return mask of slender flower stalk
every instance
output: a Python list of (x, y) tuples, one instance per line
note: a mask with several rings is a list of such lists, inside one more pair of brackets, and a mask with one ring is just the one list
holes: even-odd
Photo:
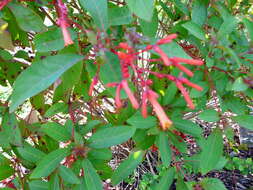
[(155, 45), (153, 48), (154, 51), (158, 53), (161, 57), (161, 58), (166, 66), (170, 66), (171, 64), (171, 62), (167, 55), (160, 47)]
[(96, 75), (92, 80), (89, 90), (88, 95), (91, 96), (92, 96), (92, 93), (96, 84), (98, 83), (98, 78)]
[(59, 18), (57, 22), (59, 25), (62, 31), (63, 36), (64, 40), (64, 45), (66, 46), (70, 45), (74, 43), (71, 38), (71, 36), (67, 28), (69, 27), (68, 20), (67, 8), (62, 1), (63, 0), (57, 0), (57, 11)]
[(167, 116), (160, 104), (159, 104), (157, 100), (158, 96), (156, 93), (151, 90), (148, 90), (148, 99), (151, 104), (152, 104), (154, 111), (159, 119), (160, 121), (161, 126), (164, 131), (171, 127), (172, 123), (172, 122)]
[(122, 103), (120, 97), (120, 92), (122, 88), (122, 85), (120, 84), (118, 84), (116, 88), (115, 103), (117, 108), (121, 108), (122, 107)]
[(128, 84), (126, 80), (122, 80), (121, 84), (123, 89), (125, 90), (126, 94), (127, 94), (129, 99), (132, 104), (133, 108), (137, 109), (139, 108), (139, 104), (133, 94), (128, 86)]
[(195, 107), (189, 95), (189, 94), (184, 87), (180, 81), (176, 81), (176, 85), (177, 87), (181, 92), (187, 104), (190, 109), (195, 109)]
[(172, 57), (174, 58), (169, 58), (178, 63), (182, 62), (183, 63), (185, 63), (191, 65), (199, 66), (203, 65), (204, 62), (202, 60), (188, 59), (176, 57)]
[(143, 90), (142, 99), (142, 103), (141, 112), (143, 117), (146, 118), (147, 116), (147, 101), (148, 97), (146, 89), (144, 92)]
[(156, 44), (159, 45), (166, 44), (172, 42), (173, 39), (177, 38), (177, 34), (173, 34), (169, 35), (166, 37), (162, 39), (158, 40)]

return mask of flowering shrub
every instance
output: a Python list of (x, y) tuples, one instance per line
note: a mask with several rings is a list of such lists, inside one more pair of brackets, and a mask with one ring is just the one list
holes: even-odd
[[(253, 26), (251, 14), (253, 7), (248, 1), (215, 1), (203, 0), (187, 1), (175, 0), (171, 1), (161, 0), (70, 0), (1, 0), (0, 8), (0, 85), (10, 88), (11, 94), (8, 98), (2, 98), (0, 103), (0, 182), (8, 189), (108, 189), (121, 183), (134, 173), (136, 168), (153, 154), (157, 155), (157, 162), (154, 168), (159, 168), (159, 176), (144, 188), (157, 190), (167, 190), (175, 182), (177, 189), (227, 189), (219, 179), (203, 177), (208, 172), (221, 169), (225, 166), (224, 139), (233, 141), (227, 134), (234, 122), (252, 131), (253, 117), (249, 115), (252, 104), (252, 54)], [(120, 162), (112, 164), (118, 155), (115, 147), (128, 147), (129, 151)], [(209, 122), (212, 126), (208, 135), (197, 122)], [(187, 176), (192, 175), (189, 171), (203, 176), (200, 181), (191, 180)]]

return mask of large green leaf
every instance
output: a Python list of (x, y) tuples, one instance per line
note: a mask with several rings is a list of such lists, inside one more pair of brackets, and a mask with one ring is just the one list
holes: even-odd
[(130, 24), (132, 21), (132, 17), (131, 13), (127, 7), (116, 7), (114, 8), (109, 8), (109, 22), (111, 26), (122, 25), (126, 24)]
[(22, 147), (17, 148), (18, 153), (22, 156), (21, 157), (28, 161), (35, 163), (36, 163), (43, 158), (46, 154), (43, 152), (35, 148), (28, 144), (26, 144)]
[(94, 20), (95, 23), (100, 29), (105, 30), (107, 29), (109, 25), (108, 16), (108, 9), (107, 0), (79, 0), (80, 4), (82, 7), (82, 8), (87, 10), (91, 15)]
[(38, 162), (37, 166), (32, 173), (30, 177), (31, 179), (36, 178), (45, 177), (49, 175), (53, 170), (57, 168), (57, 167), (64, 158), (69, 155), (70, 151), (70, 149), (65, 148), (63, 149), (58, 149), (54, 151), (49, 153), (49, 154), (45, 156)]
[(54, 173), (56, 174), (51, 175), (49, 181), (49, 189), (52, 190), (50, 189), (55, 190), (60, 190), (60, 182), (58, 174)]
[(140, 22), (141, 28), (143, 32), (143, 34), (147, 36), (153, 38), (151, 37), (155, 37), (157, 32), (158, 26), (158, 14), (156, 9), (155, 9), (151, 20), (149, 21), (143, 20), (145, 19), (140, 19)]
[(207, 8), (206, 3), (202, 0), (196, 0), (193, 2), (192, 15), (192, 21), (197, 24), (201, 26), (205, 23), (207, 16)]
[(192, 135), (194, 137), (200, 137), (202, 132), (201, 128), (196, 124), (191, 121), (187, 120), (182, 120), (184, 119), (175, 118), (177, 119), (172, 119), (173, 121), (173, 125), (174, 123), (175, 128), (185, 133)]
[(27, 7), (22, 6), (21, 4), (11, 3), (8, 6), (11, 10), (14, 15), (18, 24), (21, 29), (27, 32), (33, 31), (36, 32), (40, 32), (46, 29), (45, 28), (45, 27), (42, 20), (39, 15), (37, 15), (34, 11)]
[(227, 189), (221, 180), (220, 180), (216, 178), (204, 178), (201, 182), (201, 186), (206, 190), (227, 190)]
[(161, 157), (161, 159), (163, 163), (163, 165), (167, 167), (167, 165), (168, 167), (171, 161), (171, 151), (169, 143), (168, 137), (165, 132), (160, 132), (160, 133), (157, 140), (157, 145), (159, 149)]
[(71, 136), (71, 132), (70, 134), (69, 131), (63, 126), (57, 123), (49, 122), (47, 123), (42, 125), (41, 130), (42, 128), (42, 131), (52, 138), (57, 141), (61, 141), (62, 142), (70, 140)]
[(144, 129), (154, 127), (157, 123), (157, 122), (156, 118), (152, 116), (148, 116), (147, 118), (143, 118), (143, 117), (140, 112), (138, 112), (135, 114), (127, 120), (127, 123), (137, 128)]
[(49, 188), (49, 183), (44, 181), (36, 180), (32, 180), (34, 181), (29, 182), (29, 186), (30, 190), (48, 190)]
[(170, 168), (166, 170), (163, 174), (158, 184), (156, 184), (156, 187), (155, 185), (154, 190), (165, 190), (170, 189), (170, 187), (173, 181), (175, 175), (175, 171), (174, 168)]
[(215, 129), (208, 138), (201, 143), (202, 153), (201, 151), (200, 162), (200, 168), (202, 173), (205, 174), (211, 170), (213, 170), (219, 161), (222, 155), (223, 151), (223, 142), (222, 133), (220, 129)]
[(0, 181), (5, 179), (9, 177), (14, 174), (15, 170), (8, 164), (9, 165), (0, 165)]
[(137, 151), (132, 153), (131, 153), (129, 157), (121, 163), (117, 169), (114, 172), (111, 178), (112, 180), (112, 184), (115, 185), (119, 183), (122, 180), (128, 177), (142, 161), (143, 157), (145, 153), (144, 151)]
[(199, 119), (201, 119), (205, 121), (211, 122), (215, 122), (219, 120), (219, 117), (218, 112), (212, 109), (209, 109), (205, 110), (199, 114)]
[(126, 0), (128, 6), (131, 11), (132, 12), (137, 16), (147, 21), (150, 21), (152, 18), (154, 7), (154, 0)]
[(61, 165), (59, 168), (59, 174), (65, 182), (67, 182), (71, 184), (80, 184), (81, 182), (80, 180), (71, 169), (66, 167), (66, 166)]
[(19, 75), (14, 84), (13, 88), (13, 92), (11, 98), (10, 112), (12, 112), (21, 104), (28, 98), (29, 98), (44, 90), (48, 87), (54, 82), (67, 70), (84, 57), (74, 54), (61, 54), (54, 56), (50, 56), (32, 64), (32, 65)]
[(110, 127), (103, 129), (100, 130), (94, 134), (92, 136), (88, 141), (89, 142), (89, 146), (93, 148), (105, 148), (122, 143), (126, 141), (134, 135), (136, 128), (131, 126), (120, 126), (116, 127)]
[(200, 40), (204, 40), (206, 39), (204, 30), (197, 24), (191, 21), (187, 21), (189, 22), (183, 24), (182, 26), (188, 30), (192, 35), (200, 39)]
[(233, 120), (237, 122), (240, 126), (244, 127), (250, 130), (253, 130), (253, 116), (251, 115), (241, 115), (233, 117), (232, 118)]
[(253, 41), (253, 22), (245, 18), (244, 17), (243, 22), (246, 27), (249, 37), (252, 43)]
[(91, 163), (88, 159), (85, 159), (84, 161), (83, 159), (82, 166), (84, 170), (84, 178), (86, 186), (89, 190), (102, 190), (103, 188), (102, 186), (102, 182), (99, 176)]
[(238, 22), (236, 18), (232, 16), (231, 16), (227, 18), (226, 18), (220, 28), (217, 35), (218, 35), (218, 38), (221, 39), (225, 37), (225, 36), (229, 34), (234, 30), (235, 30)]

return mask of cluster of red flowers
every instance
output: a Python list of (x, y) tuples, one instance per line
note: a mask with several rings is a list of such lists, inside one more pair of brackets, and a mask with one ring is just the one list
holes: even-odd
[[(150, 85), (152, 84), (152, 80), (143, 78), (143, 74), (151, 74), (159, 78), (165, 78), (174, 82), (179, 90), (180, 90), (187, 103), (189, 108), (194, 109), (194, 105), (188, 93), (183, 84), (185, 84), (198, 90), (201, 91), (202, 87), (198, 86), (198, 85), (191, 82), (187, 79), (182, 76), (182, 72), (178, 78), (169, 74), (164, 74), (152, 71), (138, 66), (138, 55), (144, 52), (152, 50), (159, 54), (161, 58), (153, 60), (149, 59), (148, 61), (152, 62), (157, 61), (162, 61), (165, 66), (175, 66), (187, 75), (192, 77), (194, 73), (180, 63), (198, 66), (203, 64), (203, 61), (199, 60), (183, 59), (185, 58), (173, 57), (169, 58), (165, 52), (158, 46), (170, 42), (178, 36), (176, 34), (172, 34), (160, 40), (159, 40), (153, 45), (149, 45), (143, 50), (137, 51), (126, 43), (120, 43), (117, 47), (119, 51), (111, 50), (116, 54), (117, 54), (120, 61), (122, 74), (122, 81), (118, 83), (110, 83), (105, 86), (110, 87), (116, 87), (115, 103), (117, 108), (121, 108), (122, 104), (120, 96), (120, 91), (123, 89), (126, 93), (134, 109), (138, 109), (140, 106), (132, 91), (130, 89), (128, 85), (128, 80), (131, 77), (129, 71), (130, 67), (133, 70), (134, 76), (137, 82), (142, 88), (141, 107), (141, 111), (144, 118), (147, 117), (147, 102), (149, 101), (153, 108), (153, 109), (160, 121), (161, 126), (163, 130), (167, 130), (172, 124), (172, 121), (169, 119), (164, 110), (158, 101), (158, 94), (152, 90), (151, 91)], [(91, 95), (93, 89), (98, 80), (97, 75), (93, 80), (90, 89), (89, 94)]]

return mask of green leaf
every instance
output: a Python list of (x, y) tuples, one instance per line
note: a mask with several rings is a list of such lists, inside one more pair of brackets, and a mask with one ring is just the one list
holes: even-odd
[(176, 185), (176, 190), (189, 190), (188, 186), (186, 184), (182, 178), (180, 177), (178, 177)]
[(43, 152), (35, 148), (28, 144), (26, 144), (22, 147), (18, 147), (17, 149), (18, 153), (22, 156), (21, 157), (28, 161), (33, 162), (31, 163), (36, 163), (43, 158), (46, 154)]
[(242, 78), (243, 77), (238, 77), (240, 78), (237, 78), (234, 82), (232, 86), (232, 90), (237, 91), (235, 92), (244, 91), (248, 89), (248, 85), (245, 84)]
[(32, 180), (34, 181), (29, 182), (29, 186), (30, 190), (48, 190), (49, 188), (49, 183), (48, 183), (44, 181), (36, 180)]
[(209, 122), (215, 122), (219, 121), (219, 117), (218, 112), (212, 109), (207, 109), (200, 113), (198, 117), (199, 117), (199, 119)]
[(161, 46), (161, 48), (170, 58), (172, 54), (173, 56), (177, 57), (180, 57), (188, 59), (191, 59), (191, 57), (186, 53), (185, 52), (181, 46), (179, 46), (176, 42), (172, 42), (168, 44), (166, 44)]
[(80, 129), (80, 134), (85, 135), (93, 129), (100, 124), (101, 124), (101, 121), (97, 120), (93, 120), (91, 121), (90, 121), (84, 126)]
[(169, 143), (169, 141), (168, 137), (165, 132), (160, 132), (160, 133), (157, 140), (157, 145), (159, 149), (161, 157), (162, 162), (165, 167), (166, 165), (166, 167), (170, 165), (171, 159), (171, 151)]
[(170, 168), (166, 170), (161, 176), (162, 176), (158, 184), (157, 183), (154, 189), (155, 190), (165, 190), (169, 189), (173, 181), (175, 175), (175, 171), (174, 168)]
[(67, 129), (63, 126), (57, 123), (49, 122), (45, 124), (43, 124), (41, 128), (44, 133), (45, 133), (53, 139), (57, 141), (61, 141), (62, 142), (70, 140), (71, 136), (71, 132), (70, 134)]
[(166, 88), (165, 94), (162, 100), (163, 100), (163, 105), (165, 105), (170, 104), (175, 97), (175, 96), (177, 92), (177, 88), (174, 82), (170, 84), (169, 85), (167, 89)]
[(228, 17), (224, 20), (224, 21), (219, 30), (217, 35), (219, 39), (221, 39), (225, 37), (225, 36), (230, 34), (234, 29), (235, 31), (238, 22), (236, 18), (232, 16)]
[(111, 26), (124, 25), (129, 24), (131, 23), (133, 19), (131, 13), (127, 7), (115, 7), (113, 8), (109, 8), (108, 10), (109, 22)]
[(94, 0), (79, 0), (80, 4), (82, 8), (87, 10), (91, 15), (94, 20), (94, 23), (101, 29), (105, 31), (108, 27), (109, 26), (108, 13), (108, 9), (107, 0), (98, 0), (100, 1)]
[(153, 37), (155, 37), (158, 29), (158, 14), (156, 9), (155, 8), (151, 21), (147, 21), (143, 19), (140, 19), (140, 25), (144, 35), (145, 35), (152, 38)]
[(140, 18), (146, 20), (146, 21), (150, 21), (152, 18), (154, 7), (154, 0), (126, 0), (128, 6), (132, 13), (133, 13)]
[(8, 164), (9, 165), (0, 165), (0, 181), (5, 179), (9, 177), (14, 174), (15, 170)]
[(137, 128), (144, 129), (150, 128), (155, 126), (157, 125), (157, 121), (156, 118), (152, 116), (148, 116), (147, 118), (143, 118), (143, 117), (140, 112), (138, 112), (135, 114), (127, 120), (127, 123)]
[(249, 20), (246, 18), (245, 19), (244, 17), (243, 22), (246, 27), (249, 37), (252, 43), (253, 41), (253, 22)]
[(94, 159), (103, 160), (110, 160), (112, 157), (112, 153), (110, 149), (104, 148), (106, 149), (93, 149), (88, 152), (88, 158), (91, 160), (96, 160)]
[(121, 163), (118, 167), (114, 172), (111, 178), (112, 182), (113, 185), (117, 185), (122, 180), (128, 177), (142, 161), (143, 157), (145, 153), (144, 151), (138, 151), (131, 153), (129, 157)]
[(201, 186), (206, 190), (227, 190), (227, 189), (221, 180), (220, 180), (216, 178), (204, 178), (201, 182)]
[(193, 22), (201, 26), (205, 23), (207, 16), (207, 10), (206, 3), (202, 0), (195, 0), (193, 3), (192, 14), (191, 19), (192, 17), (192, 22)]
[(238, 116), (233, 117), (231, 118), (235, 121), (241, 126), (250, 130), (253, 130), (253, 116), (251, 115), (240, 115)]
[(205, 174), (210, 171), (213, 170), (219, 161), (223, 153), (223, 142), (222, 133), (220, 129), (215, 129), (211, 134), (206, 140), (203, 140), (202, 147), (201, 145), (202, 150), (200, 158), (200, 167), (202, 174)]
[(99, 131), (92, 135), (92, 137), (88, 140), (89, 144), (89, 147), (96, 148), (106, 148), (115, 145), (120, 144), (126, 141), (134, 135), (136, 128), (131, 126), (119, 126), (117, 127), (111, 127), (99, 130)]
[(14, 84), (13, 88), (13, 92), (11, 98), (10, 112), (12, 112), (21, 104), (28, 98), (29, 98), (44, 90), (48, 87), (54, 82), (67, 70), (83, 58), (82, 56), (73, 54), (61, 54), (54, 56), (50, 56), (32, 64), (32, 65), (19, 75)]
[(49, 189), (52, 190), (60, 190), (60, 183), (58, 174), (54, 174), (50, 176), (49, 185)]
[(196, 124), (188, 120), (185, 120), (177, 118), (174, 119), (172, 118), (174, 126), (175, 126), (175, 128), (183, 132), (193, 136), (194, 137), (200, 137), (202, 133), (202, 129)]
[(205, 41), (206, 39), (204, 30), (197, 24), (191, 21), (187, 21), (189, 22), (184, 23), (182, 26), (186, 29), (194, 36), (201, 40)]
[(51, 117), (58, 113), (63, 113), (61, 112), (66, 113), (68, 110), (68, 106), (67, 104), (63, 102), (58, 102), (60, 103), (53, 104), (46, 112), (44, 116), (47, 117)]
[(84, 177), (85, 183), (88, 189), (91, 190), (101, 190), (103, 189), (102, 184), (102, 182), (99, 176), (93, 166), (88, 159), (85, 159), (84, 161), (83, 159), (82, 166), (84, 170)]
[(48, 176), (51, 172), (53, 172), (64, 158), (69, 155), (70, 151), (70, 150), (65, 148), (63, 149), (58, 149), (54, 151), (49, 153), (49, 154), (45, 156), (38, 162), (37, 166), (32, 173), (30, 177), (31, 179), (36, 178), (44, 177)]
[(45, 25), (44, 27), (43, 21), (40, 17), (40, 16), (36, 14), (33, 10), (27, 7), (22, 6), (21, 4), (11, 3), (7, 5), (11, 10), (15, 17), (18, 24), (21, 29), (27, 32), (33, 31), (36, 32), (42, 32), (44, 29), (45, 31)]
[(39, 52), (43, 52), (56, 51), (64, 48), (64, 42), (62, 39), (62, 33), (60, 28), (52, 28), (54, 29), (49, 29), (49, 30), (43, 33), (40, 33), (35, 36), (34, 41), (36, 49)]
[(66, 167), (67, 166), (61, 165), (60, 164), (59, 170), (59, 174), (65, 182), (72, 184), (80, 184), (81, 182), (80, 180), (71, 169)]

